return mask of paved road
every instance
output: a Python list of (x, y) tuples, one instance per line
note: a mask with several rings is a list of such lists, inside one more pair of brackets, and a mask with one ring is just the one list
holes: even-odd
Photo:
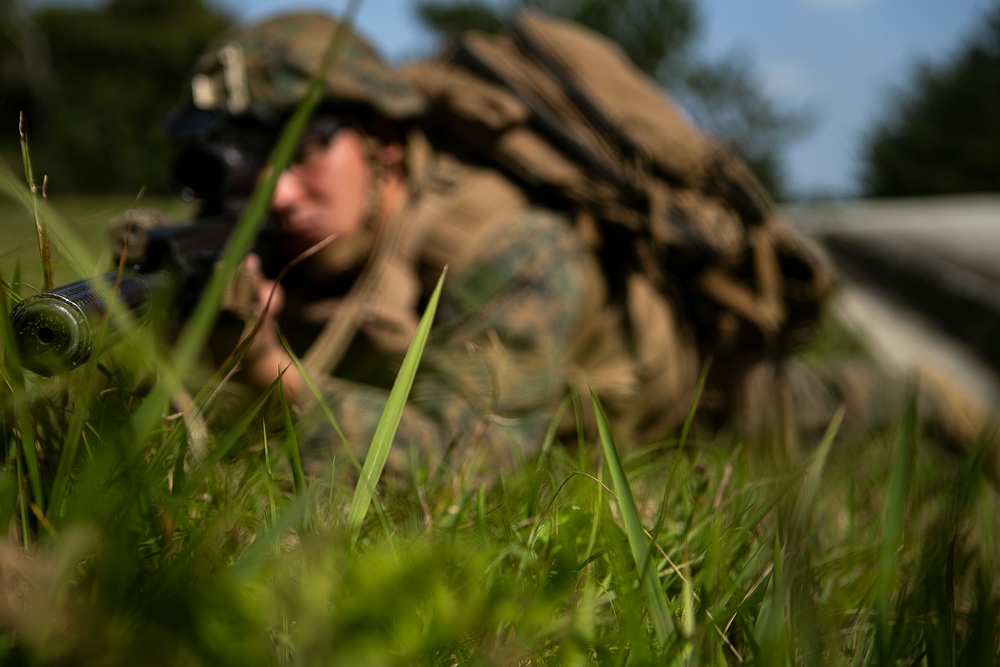
[(887, 201), (861, 201), (784, 207), (785, 214), (804, 234), (818, 241), (841, 271), (846, 281), (837, 304), (843, 317), (857, 326), (880, 354), (901, 367), (927, 363), (948, 371), (971, 390), (992, 403), (1000, 405), (1000, 195)]

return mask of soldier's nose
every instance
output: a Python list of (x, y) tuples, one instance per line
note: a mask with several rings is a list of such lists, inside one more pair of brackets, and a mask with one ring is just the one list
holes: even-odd
[(301, 188), (297, 177), (294, 172), (286, 170), (281, 173), (277, 180), (274, 193), (272, 198), (271, 207), (272, 212), (280, 216), (289, 213), (293, 210), (301, 195)]

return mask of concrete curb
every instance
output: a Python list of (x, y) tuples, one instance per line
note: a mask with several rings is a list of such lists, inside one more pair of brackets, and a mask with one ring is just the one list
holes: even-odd
[(1000, 375), (1000, 284), (988, 277), (971, 270), (915, 243), (898, 240), (888, 243), (864, 234), (830, 233), (816, 235), (815, 239), (847, 279), (864, 285), (929, 318), (937, 328), (960, 342), (995, 372)]

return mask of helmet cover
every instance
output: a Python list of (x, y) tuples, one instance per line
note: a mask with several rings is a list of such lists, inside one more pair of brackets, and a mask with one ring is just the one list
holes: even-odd
[[(306, 92), (311, 76), (322, 64), (324, 55), (340, 24), (328, 15), (316, 12), (305, 12), (279, 15), (229, 32), (214, 43), (198, 60), (191, 81), (190, 102), (197, 109), (222, 111), (231, 115), (253, 114), (262, 118), (284, 115), (295, 106)], [(420, 114), (425, 106), (425, 99), (404, 77), (387, 66), (369, 42), (349, 29), (342, 31), (339, 45), (324, 78), (324, 98), (335, 105), (359, 104), (370, 107), (390, 120), (404, 120)]]

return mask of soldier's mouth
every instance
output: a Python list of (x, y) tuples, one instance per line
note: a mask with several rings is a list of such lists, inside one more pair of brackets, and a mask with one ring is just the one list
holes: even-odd
[(309, 243), (314, 243), (322, 239), (318, 235), (317, 227), (310, 218), (302, 217), (289, 217), (287, 218), (282, 218), (280, 227), (282, 234), (292, 240), (296, 240)]

